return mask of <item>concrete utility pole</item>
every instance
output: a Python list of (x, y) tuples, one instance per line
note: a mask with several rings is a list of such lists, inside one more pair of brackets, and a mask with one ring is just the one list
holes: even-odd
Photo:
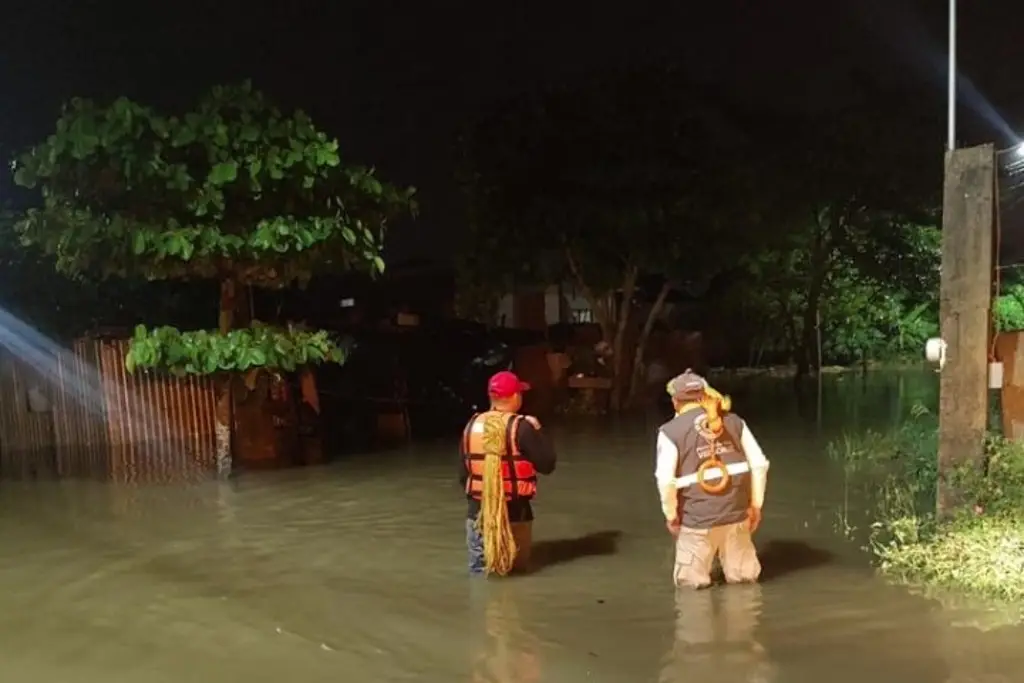
[(940, 302), (940, 340), (928, 352), (941, 358), (937, 510), (940, 516), (948, 514), (961, 503), (948, 478), (961, 463), (983, 464), (985, 435), (988, 423), (989, 361), (993, 275), (993, 236), (996, 211), (996, 152), (992, 144), (957, 150), (956, 138), (957, 68), (957, 0), (948, 0), (947, 135), (944, 184)]
[(939, 440), (939, 485), (936, 506), (940, 515), (951, 511), (960, 503), (947, 478), (960, 463), (982, 463), (988, 416), (989, 361), (993, 259), (993, 233), (995, 212), (996, 154), (992, 144), (969, 148), (947, 150), (945, 164), (940, 303), (940, 335), (945, 344), (945, 360), (940, 377)]

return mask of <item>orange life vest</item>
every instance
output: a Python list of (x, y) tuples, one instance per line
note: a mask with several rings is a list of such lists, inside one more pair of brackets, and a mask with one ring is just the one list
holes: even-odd
[(505, 423), (505, 444), (502, 457), (502, 477), (506, 500), (528, 500), (533, 498), (537, 489), (537, 474), (532, 464), (521, 456), (517, 441), (518, 429), (524, 418), (520, 415), (495, 411), (475, 414), (469, 421), (463, 433), (462, 446), (463, 459), (468, 475), (466, 486), (466, 494), (479, 501), (482, 494), (485, 453), (483, 442), (485, 420), (494, 415), (500, 415)]

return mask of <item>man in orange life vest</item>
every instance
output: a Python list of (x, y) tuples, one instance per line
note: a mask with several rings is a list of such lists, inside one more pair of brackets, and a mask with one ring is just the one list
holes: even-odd
[[(537, 490), (537, 474), (550, 474), (555, 470), (556, 454), (549, 440), (542, 434), (540, 422), (534, 417), (517, 414), (522, 406), (522, 393), (531, 387), (511, 372), (502, 370), (490, 378), (488, 388), (491, 406), (489, 411), (473, 415), (464, 429), (461, 447), (460, 482), (464, 487), (468, 501), (466, 533), (470, 574), (504, 573), (511, 568), (523, 570), (528, 568), (532, 535), (533, 512), (531, 502)], [(485, 557), (485, 535), (488, 529), (509, 531), (515, 546), (513, 567), (495, 568), (493, 558)], [(494, 506), (487, 506), (487, 477), (499, 474), (505, 502), (503, 506), (496, 500)], [(495, 467), (488, 476), (488, 457), (498, 459), (500, 470)], [(497, 430), (497, 443), (488, 442), (488, 430)], [(488, 517), (503, 517), (507, 510), (507, 520), (493, 520)]]
[(667, 387), (677, 416), (659, 429), (657, 441), (657, 462), (655, 475), (668, 530), (676, 539), (674, 578), (676, 585), (702, 588), (710, 585), (712, 564), (717, 555), (728, 583), (755, 582), (762, 571), (751, 536), (760, 524), (769, 463), (757, 441), (743, 420), (731, 412), (729, 400), (710, 387), (705, 379), (689, 370), (668, 383)]

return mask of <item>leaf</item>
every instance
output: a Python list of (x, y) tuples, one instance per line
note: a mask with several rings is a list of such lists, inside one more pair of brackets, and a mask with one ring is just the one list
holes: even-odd
[(27, 188), (34, 188), (37, 182), (37, 178), (33, 171), (23, 165), (15, 170), (14, 179), (15, 183), (19, 186)]
[(223, 185), (234, 181), (237, 177), (238, 166), (236, 162), (232, 161), (218, 163), (212, 168), (208, 177), (208, 182), (214, 185)]
[(126, 362), (131, 358), (134, 367), (145, 367), (180, 375), (189, 374), (207, 375), (225, 371), (246, 373), (249, 379), (252, 372), (260, 368), (290, 370), (309, 362), (342, 362), (345, 356), (340, 347), (329, 339), (326, 332), (283, 330), (262, 326), (232, 331), (225, 335), (209, 331), (182, 332), (170, 327), (163, 327), (152, 330), (139, 326), (131, 342)]

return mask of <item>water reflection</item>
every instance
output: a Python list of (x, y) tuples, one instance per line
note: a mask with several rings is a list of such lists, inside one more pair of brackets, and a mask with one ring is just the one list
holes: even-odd
[(703, 590), (677, 590), (675, 597), (675, 626), (673, 646), (663, 666), (659, 680), (663, 683), (697, 680), (718, 680), (739, 683), (769, 683), (775, 680), (775, 669), (764, 647), (756, 638), (755, 632), (760, 621), (762, 608), (762, 587), (757, 585), (737, 585)]
[(535, 634), (523, 626), (513, 587), (506, 582), (472, 580), (471, 585), (471, 607), (477, 623), (474, 629), (478, 634), (477, 643), (470, 648), (471, 658), (471, 680), (475, 683), (533, 683), (544, 680), (540, 644)]

